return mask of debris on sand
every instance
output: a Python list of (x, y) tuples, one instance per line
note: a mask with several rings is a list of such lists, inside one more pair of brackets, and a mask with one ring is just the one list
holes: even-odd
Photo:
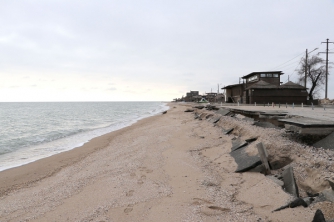
[(294, 208), (300, 206), (306, 207), (308, 206), (306, 202), (301, 198), (297, 198), (291, 202), (272, 211), (273, 212), (279, 211), (287, 208)]

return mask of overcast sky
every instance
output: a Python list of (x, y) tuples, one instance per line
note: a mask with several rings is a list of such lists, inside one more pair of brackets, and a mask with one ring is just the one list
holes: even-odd
[[(325, 52), (326, 44), (320, 44), (328, 39), (334, 42), (334, 0), (328, 0), (212, 0), (153, 0), (149, 1), (133, 0), (106, 1), (68, 0), (0, 0), (0, 101), (168, 101), (186, 94), (189, 90), (198, 90), (202, 94), (212, 91), (216, 92), (219, 84), (220, 88), (226, 85), (238, 83), (238, 78), (256, 71), (284, 71), (281, 81), (296, 80), (297, 74), (295, 70), (306, 50), (320, 48), (309, 55)], [(329, 97), (334, 99), (334, 74), (329, 79)], [(334, 54), (329, 54), (329, 61), (334, 63)], [(334, 52), (334, 44), (330, 44), (329, 49)], [(326, 54), (320, 54), (324, 59)]]

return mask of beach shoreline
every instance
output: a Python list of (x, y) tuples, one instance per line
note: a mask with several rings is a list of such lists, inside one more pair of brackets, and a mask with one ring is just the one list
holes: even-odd
[[(3, 122), (3, 131), (0, 150), (0, 171), (27, 164), (31, 162), (79, 147), (96, 137), (109, 133), (133, 124), (139, 120), (158, 114), (167, 109), (166, 103), (156, 102), (77, 102), (44, 103), (44, 102), (35, 106), (31, 103), (22, 103), (8, 104), (4, 108), (3, 116), (9, 116)], [(14, 112), (15, 108), (19, 111)]]
[[(225, 116), (215, 125), (205, 119), (196, 121), (193, 114), (184, 112), (193, 104), (183, 104), (169, 103), (170, 108), (167, 113), (145, 118), (132, 125), (93, 139), (81, 147), (39, 160), (29, 164), (0, 172), (0, 210), (0, 220), (11, 221), (29, 220), (36, 221), (203, 221), (311, 221), (317, 208), (324, 208), (322, 204), (332, 207), (330, 203), (322, 203), (306, 208), (299, 207), (273, 213), (273, 210), (287, 203), (292, 198), (283, 189), (262, 174), (254, 172), (235, 173), (236, 163), (230, 154), (231, 148), (231, 140), (235, 137), (243, 138), (257, 136), (267, 147), (270, 155), (289, 155), (296, 160), (297, 181), (301, 180), (298, 164), (303, 163), (302, 158), (309, 158), (307, 152), (298, 151), (305, 148), (280, 136), (282, 132), (277, 129), (265, 129), (253, 126), (248, 122)], [(236, 130), (230, 135), (223, 135), (221, 127), (232, 127)], [(201, 111), (204, 115), (215, 115), (210, 111)], [(253, 152), (255, 144), (249, 146), (249, 153)], [(274, 137), (277, 144), (271, 145)], [(284, 148), (283, 154), (278, 151)]]
[(99, 136), (95, 137), (79, 146), (73, 148), (50, 156), (46, 157), (21, 165), (13, 167), (0, 171), (0, 181), (2, 181), (0, 185), (0, 197), (14, 189), (21, 188), (25, 186), (29, 186), (30, 184), (51, 176), (59, 171), (63, 168), (67, 166), (77, 162), (86, 157), (97, 150), (105, 148), (108, 144), (111, 138), (127, 132), (127, 130), (135, 124), (146, 119), (160, 115), (159, 113), (152, 116), (144, 117), (139, 119), (133, 120), (134, 122), (132, 124)]

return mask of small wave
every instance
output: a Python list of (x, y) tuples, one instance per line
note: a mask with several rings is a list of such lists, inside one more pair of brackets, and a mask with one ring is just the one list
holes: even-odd
[[(0, 139), (0, 164), (1, 162), (0, 170), (2, 170), (21, 165), (77, 147), (82, 145), (95, 137), (123, 128), (132, 124), (143, 118), (158, 114), (170, 108), (164, 103), (147, 102), (149, 103), (73, 103), (41, 104), (34, 112), (18, 113), (16, 118), (22, 116), (26, 117), (21, 121), (29, 121), (27, 122), (21, 122), (17, 121), (18, 125), (14, 126), (11, 124), (7, 125), (9, 133)], [(28, 116), (35, 113), (39, 113), (38, 117)], [(35, 103), (34, 106), (30, 109), (35, 109)], [(45, 108), (49, 112), (44, 112)], [(19, 132), (14, 129), (20, 129)]]

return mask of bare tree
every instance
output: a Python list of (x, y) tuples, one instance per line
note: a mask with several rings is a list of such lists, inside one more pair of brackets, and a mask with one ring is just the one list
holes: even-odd
[(298, 81), (303, 85), (304, 85), (305, 77), (305, 70), (306, 72), (307, 87), (309, 88), (308, 95), (310, 100), (313, 100), (316, 94), (317, 95), (318, 94), (325, 82), (326, 75), (325, 70), (324, 60), (321, 58), (317, 56), (313, 56), (307, 59), (303, 58), (302, 58), (300, 64), (301, 62), (300, 68), (296, 71), (298, 71)]

